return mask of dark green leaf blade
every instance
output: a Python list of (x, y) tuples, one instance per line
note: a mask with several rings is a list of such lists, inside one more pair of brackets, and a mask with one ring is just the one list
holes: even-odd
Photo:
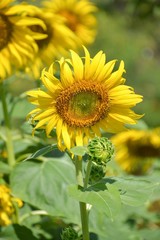
[(104, 189), (106, 185), (106, 184), (110, 183), (116, 187), (120, 191), (120, 195), (122, 203), (127, 205), (134, 206), (136, 207), (144, 204), (152, 194), (153, 190), (159, 185), (160, 185), (160, 182), (151, 182), (147, 180), (141, 178), (135, 177), (112, 177), (110, 178), (105, 178), (101, 181), (93, 186), (97, 187), (95, 188)]
[(40, 149), (31, 155), (26, 159), (24, 160), (29, 160), (37, 158), (40, 156), (42, 156), (48, 153), (57, 148), (57, 144), (53, 144), (51, 145), (50, 145)]
[(69, 197), (67, 193), (67, 186), (76, 182), (75, 175), (75, 170), (74, 165), (68, 155), (64, 155), (63, 157), (59, 158), (49, 158), (42, 162), (28, 161), (22, 162), (16, 166), (11, 174), (11, 186), (13, 194), (19, 197), (23, 200), (35, 206), (40, 209), (47, 211), (51, 215), (56, 216), (60, 216), (68, 218), (73, 220), (73, 222), (79, 222), (79, 212), (78, 203), (73, 199)]
[(17, 224), (13, 224), (15, 225), (10, 225), (6, 227), (3, 227), (0, 233), (0, 239), (7, 240), (37, 240), (39, 239), (35, 237), (30, 229), (24, 226), (19, 225)]
[(119, 192), (116, 187), (111, 185), (112, 184), (108, 184), (106, 189), (104, 190), (98, 190), (97, 192), (97, 188), (91, 187), (83, 191), (77, 188), (77, 186), (69, 186), (68, 191), (69, 189), (69, 195), (78, 200), (79, 201), (87, 203), (98, 209), (100, 211), (106, 213), (107, 216), (113, 220), (116, 215), (117, 215), (121, 208), (121, 201)]

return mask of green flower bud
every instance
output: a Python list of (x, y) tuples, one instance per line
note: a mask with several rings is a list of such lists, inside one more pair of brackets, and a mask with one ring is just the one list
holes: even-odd
[(93, 139), (92, 139), (88, 145), (88, 151), (89, 159), (96, 163), (98, 165), (106, 166), (106, 163), (110, 161), (114, 153), (114, 149), (112, 143), (108, 138), (104, 137), (97, 137)]
[(93, 164), (92, 165), (92, 166), (89, 178), (89, 184), (93, 184), (101, 180), (105, 175), (106, 170), (105, 170), (106, 168), (101, 165)]
[(66, 228), (65, 228), (62, 233), (61, 235), (61, 239), (64, 240), (74, 240), (78, 239), (78, 235), (76, 231), (70, 226)]

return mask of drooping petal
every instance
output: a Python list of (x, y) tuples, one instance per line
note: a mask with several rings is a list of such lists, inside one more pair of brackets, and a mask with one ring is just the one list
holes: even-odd
[(52, 130), (53, 130), (57, 123), (58, 119), (57, 115), (55, 114), (53, 115), (52, 116), (52, 117), (48, 123), (46, 127), (46, 132), (47, 136), (49, 136)]
[(77, 130), (76, 137), (75, 138), (77, 147), (78, 146), (83, 146), (83, 141), (82, 132), (79, 130)]
[(70, 150), (71, 144), (70, 136), (68, 132), (68, 128), (66, 124), (63, 124), (62, 129), (62, 136), (64, 143), (68, 150), (69, 148)]

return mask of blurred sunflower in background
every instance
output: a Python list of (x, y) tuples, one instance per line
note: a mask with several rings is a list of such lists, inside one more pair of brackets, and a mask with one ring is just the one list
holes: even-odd
[(47, 35), (48, 36), (44, 39), (38, 39), (36, 42), (38, 46), (38, 51), (33, 61), (31, 62), (30, 63), (26, 69), (27, 73), (32, 73), (35, 79), (37, 79), (40, 77), (41, 71), (44, 67), (49, 66), (54, 60), (59, 58), (63, 55), (65, 55), (68, 53), (68, 49), (72, 48), (75, 49), (80, 44), (78, 39), (67, 26), (65, 26), (63, 18), (50, 12), (45, 9), (41, 8), (41, 11), (37, 14), (31, 16), (39, 19), (45, 23), (46, 27), (46, 29), (43, 28), (37, 24), (33, 25), (30, 27), (33, 32), (37, 32), (42, 33)]
[(81, 44), (86, 45), (93, 43), (95, 39), (97, 22), (96, 18), (94, 14), (97, 10), (96, 6), (91, 2), (87, 0), (50, 0), (52, 1), (47, 1), (44, 3), (47, 8), (51, 11), (56, 14), (60, 15), (64, 18), (66, 26), (68, 26), (75, 35), (80, 39), (81, 43)]
[(71, 58), (67, 59), (61, 58), (59, 62), (60, 74), (60, 80), (55, 76), (56, 70), (53, 64), (50, 67), (48, 71), (44, 68), (41, 79), (46, 89), (46, 90), (39, 89), (30, 91), (28, 92), (29, 100), (31, 103), (36, 105), (36, 108), (29, 113), (28, 117), (32, 117), (36, 125), (34, 129), (42, 128), (46, 129), (47, 136), (49, 136), (52, 130), (56, 128), (56, 131), (59, 149), (64, 150), (65, 148), (69, 149), (76, 145), (87, 145), (89, 140), (95, 136), (101, 136), (100, 128), (108, 132), (118, 132), (125, 129), (124, 123), (135, 124), (137, 119), (138, 119), (142, 116), (134, 113), (130, 108), (134, 107), (136, 104), (142, 101), (142, 96), (134, 93), (132, 88), (124, 85), (125, 79), (121, 76), (125, 72), (123, 60), (120, 65), (117, 71), (112, 72), (116, 62), (116, 59), (106, 63), (106, 55), (100, 50), (92, 59), (88, 51), (84, 46), (85, 56), (80, 58), (78, 54), (71, 50)]
[(146, 173), (152, 167), (155, 158), (159, 158), (160, 156), (160, 128), (155, 128), (157, 129), (149, 130), (131, 130), (124, 132), (118, 134), (112, 137), (111, 140), (115, 147), (115, 160), (120, 166), (123, 170), (130, 174), (138, 175), (142, 175)]
[(35, 18), (27, 17), (26, 14), (32, 13), (36, 13), (40, 10), (36, 7), (31, 5), (26, 4), (22, 4), (14, 5), (15, 1), (13, 0), (1, 0), (0, 3), (0, 81), (1, 81), (11, 74), (14, 66), (16, 68), (24, 66), (28, 61), (33, 59), (36, 51), (38, 51), (38, 47), (35, 40), (41, 39), (46, 37), (46, 35), (36, 32), (32, 32), (29, 27), (36, 24), (45, 30), (46, 27), (42, 20)]
[(11, 195), (11, 191), (6, 185), (2, 184), (0, 184), (0, 226), (6, 226), (12, 223), (12, 217), (15, 211), (15, 207), (14, 204), (18, 204), (17, 205), (19, 208), (22, 207), (23, 203), (22, 202), (19, 198), (16, 198)]

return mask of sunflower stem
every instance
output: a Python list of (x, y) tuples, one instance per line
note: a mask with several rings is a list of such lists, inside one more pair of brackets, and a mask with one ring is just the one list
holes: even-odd
[(10, 119), (9, 116), (7, 106), (5, 94), (3, 82), (1, 83), (0, 84), (0, 93), (2, 104), (3, 111), (4, 117), (5, 126), (6, 130), (6, 145), (8, 157), (8, 162), (9, 166), (11, 166), (12, 167), (15, 163), (15, 158), (13, 145), (11, 129)]
[[(88, 216), (87, 207), (86, 203), (82, 202), (79, 202), (81, 218), (82, 230), (83, 240), (88, 240), (90, 239), (89, 236), (88, 219)], [(81, 160), (77, 157), (76, 156), (76, 160), (75, 164), (76, 168), (76, 173), (78, 188), (80, 188), (84, 187), (84, 184), (82, 170), (82, 158)]]
[(90, 174), (92, 166), (92, 162), (93, 161), (89, 160), (87, 165), (86, 176), (85, 174), (84, 184), (84, 188), (87, 188)]

